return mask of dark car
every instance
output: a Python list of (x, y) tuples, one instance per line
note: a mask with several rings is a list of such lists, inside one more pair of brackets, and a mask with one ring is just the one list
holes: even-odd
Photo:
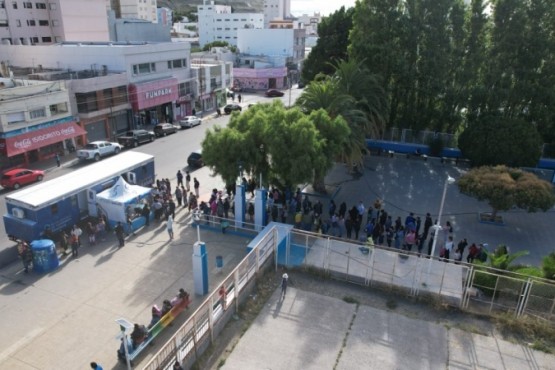
[(302, 80), (301, 79), (298, 83), (298, 88), (301, 89), (305, 87), (306, 85), (306, 83)]
[(225, 106), (224, 109), (225, 114), (230, 114), (234, 111), (239, 111), (239, 113), (242, 109), (240, 105), (236, 104), (229, 104)]
[(176, 133), (177, 131), (177, 127), (169, 123), (159, 123), (161, 124), (157, 124), (154, 128), (154, 133), (158, 136), (166, 136), (167, 134)]
[(140, 144), (154, 141), (156, 136), (153, 131), (148, 131), (140, 129), (136, 130), (127, 131), (125, 135), (118, 137), (118, 143), (126, 147), (136, 147)]
[(34, 170), (19, 168), (21, 169), (16, 169), (10, 170), (4, 173), (1, 178), (0, 183), (2, 187), (7, 188), (19, 189), (21, 186), (26, 185), (30, 183), (41, 181), (44, 177), (45, 173), (41, 170)]
[(204, 164), (202, 156), (202, 152), (201, 150), (197, 150), (192, 152), (187, 159), (188, 166), (192, 168), (199, 168), (203, 166)]
[(275, 89), (270, 89), (266, 91), (265, 95), (268, 97), (280, 97), (284, 96), (284, 93), (282, 91)]

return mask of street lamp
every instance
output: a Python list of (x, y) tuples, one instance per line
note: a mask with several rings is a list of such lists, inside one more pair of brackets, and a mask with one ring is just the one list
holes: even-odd
[[(260, 189), (263, 189), (262, 180), (262, 167), (261, 165), (260, 172)], [(261, 153), (262, 153), (263, 157), (264, 155), (264, 144), (261, 144), (259, 148)], [(265, 157), (264, 160), (265, 162)]]
[(433, 225), (434, 231), (433, 242), (431, 252), (430, 260), (428, 266), (426, 281), (427, 282), (430, 274), (433, 257), (435, 253), (439, 231), (442, 229), (441, 224), (441, 218), (445, 201), (447, 189), (448, 185), (455, 183), (455, 179), (448, 175), (445, 181), (443, 191), (442, 197), (439, 210), (438, 217), (434, 226)]

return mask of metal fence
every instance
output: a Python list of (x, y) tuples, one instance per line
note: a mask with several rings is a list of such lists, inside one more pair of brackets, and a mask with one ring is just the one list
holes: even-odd
[(155, 355), (143, 369), (148, 370), (170, 370), (176, 360), (180, 362), (184, 368), (190, 368), (199, 357), (209, 346), (212, 341), (221, 331), (236, 312), (241, 304), (246, 300), (253, 290), (255, 281), (262, 270), (271, 268), (274, 264), (274, 250), (276, 249), (275, 232), (271, 231), (260, 240), (254, 248), (235, 268), (230, 274), (226, 276), (221, 285), (212, 291), (185, 323), (181, 326), (166, 344)]
[(399, 292), (412, 296), (423, 295), (431, 295), (443, 302), (473, 312), (489, 314), (500, 312), (510, 312), (516, 316), (529, 315), (552, 322), (555, 318), (555, 282), (480, 266), (454, 262), (393, 249), (338, 239), (295, 230), (291, 234), (287, 248), (278, 251), (278, 260), (291, 267), (315, 268), (337, 279), (368, 286), (374, 286)]
[(456, 136), (453, 134), (438, 132), (424, 130), (420, 131), (408, 129), (391, 128), (383, 132), (382, 140), (406, 143), (429, 145), (431, 141), (437, 138), (440, 138), (444, 146), (454, 148), (458, 147)]

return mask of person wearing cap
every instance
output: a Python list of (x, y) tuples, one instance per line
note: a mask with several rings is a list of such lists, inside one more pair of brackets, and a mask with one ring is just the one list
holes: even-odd
[(285, 272), (282, 276), (281, 289), (281, 293), (283, 297), (285, 296), (287, 288), (288, 278), (288, 274), (286, 273)]

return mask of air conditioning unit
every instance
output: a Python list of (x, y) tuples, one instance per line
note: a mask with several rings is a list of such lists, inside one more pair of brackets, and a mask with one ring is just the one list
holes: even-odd
[(20, 219), (23, 219), (25, 215), (23, 210), (18, 208), (13, 208), (12, 211), (13, 216)]

